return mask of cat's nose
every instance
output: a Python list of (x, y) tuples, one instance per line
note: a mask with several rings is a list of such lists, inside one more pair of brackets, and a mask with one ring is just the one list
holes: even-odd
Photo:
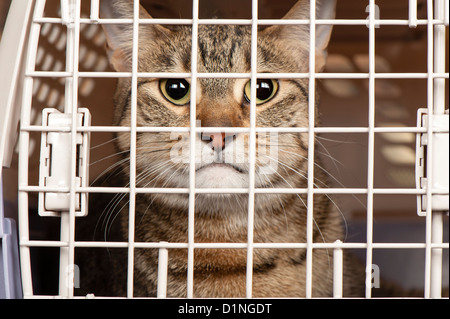
[(226, 146), (235, 136), (235, 134), (231, 133), (212, 132), (214, 133), (203, 133), (202, 136), (202, 140), (208, 143), (211, 143), (212, 148), (217, 151), (219, 151), (224, 150)]
[(217, 150), (221, 150), (224, 149), (225, 145), (225, 137), (226, 137), (225, 133), (212, 133), (208, 134), (213, 148)]

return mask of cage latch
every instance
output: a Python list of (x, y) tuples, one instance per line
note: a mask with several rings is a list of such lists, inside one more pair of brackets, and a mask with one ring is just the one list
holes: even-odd
[[(41, 145), (39, 186), (48, 188), (49, 191), (39, 193), (39, 215), (44, 216), (60, 216), (60, 212), (66, 212), (70, 211), (70, 194), (72, 179), (72, 165), (76, 166), (74, 179), (75, 181), (75, 187), (86, 187), (88, 183), (89, 147), (90, 134), (87, 132), (76, 132), (76, 158), (72, 160), (72, 114), (62, 113), (55, 109), (49, 108), (43, 109), (43, 126), (50, 128), (42, 133)], [(75, 216), (86, 216), (87, 212), (87, 193), (75, 193)], [(90, 114), (88, 109), (83, 108), (79, 108), (76, 118), (77, 122), (77, 127), (90, 126)]]
[[(449, 115), (447, 110), (446, 114), (434, 114), (432, 118), (432, 148), (429, 147), (430, 138), (427, 133), (417, 134), (416, 145), (416, 187), (420, 189), (426, 189), (428, 184), (427, 165), (432, 165), (433, 169), (431, 178), (432, 196), (431, 210), (436, 211), (449, 211)], [(425, 216), (428, 204), (427, 199), (427, 195), (420, 193), (417, 197), (417, 211), (419, 216)], [(421, 128), (428, 128), (428, 120), (427, 109), (418, 109), (418, 115), (417, 126)], [(431, 151), (432, 164), (427, 162), (427, 152)]]

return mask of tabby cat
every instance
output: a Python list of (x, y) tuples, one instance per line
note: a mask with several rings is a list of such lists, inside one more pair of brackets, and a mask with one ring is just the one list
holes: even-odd
[[(221, 132), (220, 128), (250, 127), (251, 81), (247, 78), (201, 78), (197, 81), (195, 98), (197, 126), (212, 128), (196, 135), (195, 183), (197, 188), (249, 188), (249, 132)], [(190, 133), (138, 133), (136, 139), (136, 187), (189, 188)], [(266, 134), (259, 132), (256, 139), (255, 188), (307, 188), (308, 133), (294, 133)], [(190, 127), (191, 78), (138, 78), (136, 119), (137, 127)], [(248, 243), (248, 194), (197, 194), (195, 198), (194, 241), (198, 243)], [(137, 194), (135, 204), (135, 242), (155, 242), (188, 243), (189, 194)], [(254, 201), (254, 243), (306, 243), (307, 194), (256, 194)], [(281, 79), (264, 77), (256, 81), (256, 124), (257, 128), (276, 127), (308, 127), (309, 79)], [(198, 73), (251, 73), (251, 25), (205, 25), (198, 27)], [(247, 249), (229, 249), (195, 248), (194, 253), (194, 297), (246, 297)], [(253, 253), (253, 297), (304, 297), (306, 290), (306, 249), (255, 249)], [(175, 26), (144, 24), (139, 27), (138, 72), (191, 73), (192, 26)], [(260, 26), (257, 36), (257, 73), (309, 73), (309, 25), (291, 25)], [(109, 248), (80, 259), (81, 283), (80, 292), (101, 295), (126, 295), (127, 249)], [(115, 241), (128, 241), (130, 197), (119, 194), (101, 209), (91, 207), (90, 216), (98, 219), (96, 233)], [(341, 215), (327, 195), (315, 194), (313, 205), (313, 242), (318, 243), (332, 243), (339, 239), (344, 240)], [(130, 72), (133, 66), (132, 25), (104, 24), (110, 62), (116, 71)], [(134, 296), (155, 296), (157, 287), (158, 249), (134, 248)], [(332, 296), (333, 256), (331, 249), (313, 249), (312, 295), (316, 297)], [(169, 249), (167, 297), (187, 297), (187, 249)], [(131, 88), (131, 78), (119, 78), (114, 98), (115, 105), (114, 120), (116, 125), (128, 127), (133, 123)], [(364, 272), (345, 257), (344, 274), (344, 296), (364, 295)], [(122, 187), (130, 184), (130, 132), (121, 132), (116, 135), (117, 152), (122, 156), (119, 178)], [(133, 2), (124, 0), (101, 1), (102, 17), (133, 18)], [(326, 50), (332, 26), (319, 26), (316, 31), (316, 70), (321, 70), (325, 64)], [(283, 19), (309, 19), (309, 0), (299, 0)], [(320, 164), (320, 158), (315, 157), (315, 185), (323, 188), (327, 178)], [(318, 10), (318, 14), (334, 12), (334, 1), (326, 1)], [(144, 8), (140, 6), (140, 18), (151, 18)], [(103, 225), (103, 232), (99, 231), (99, 225)]]

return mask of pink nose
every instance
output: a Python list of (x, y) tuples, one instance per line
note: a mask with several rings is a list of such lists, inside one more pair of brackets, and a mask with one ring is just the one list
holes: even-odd
[(225, 145), (225, 141), (226, 135), (225, 133), (211, 133), (213, 134), (209, 134), (212, 145), (214, 149), (224, 149)]

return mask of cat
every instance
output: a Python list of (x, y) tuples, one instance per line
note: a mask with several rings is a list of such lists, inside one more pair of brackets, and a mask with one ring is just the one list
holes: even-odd
[[(249, 188), (249, 132), (232, 133), (212, 129), (196, 135), (195, 183), (197, 188)], [(136, 137), (136, 187), (189, 188), (190, 133), (138, 133)], [(309, 139), (307, 133), (285, 133), (271, 134), (257, 133), (256, 145), (255, 188), (307, 188)], [(212, 128), (250, 127), (251, 83), (249, 79), (202, 78), (197, 80), (196, 99), (196, 118), (198, 126)], [(137, 127), (190, 127), (191, 78), (138, 78), (136, 118)], [(248, 243), (248, 194), (225, 194), (195, 194), (194, 243)], [(307, 243), (307, 194), (254, 194), (254, 243)], [(135, 202), (135, 242), (188, 243), (189, 194), (137, 194)], [(306, 297), (306, 249), (255, 249), (253, 253), (252, 297)], [(195, 248), (193, 297), (246, 297), (247, 249)], [(251, 25), (198, 25), (198, 73), (251, 73)], [(256, 126), (260, 128), (275, 127), (308, 127), (309, 79), (257, 79), (256, 98)], [(149, 24), (139, 26), (138, 72), (191, 73), (192, 26), (173, 26)], [(309, 25), (298, 25), (278, 25), (259, 27), (257, 37), (257, 73), (309, 73)], [(79, 254), (81, 293), (126, 296), (127, 249), (99, 249), (90, 256)], [(313, 243), (332, 243), (338, 240), (344, 241), (343, 217), (326, 194), (313, 194)], [(104, 233), (108, 240), (128, 241), (128, 194), (105, 198), (102, 210), (100, 200), (92, 200), (96, 207), (90, 207), (90, 218), (103, 218)], [(103, 24), (107, 39), (107, 52), (111, 64), (117, 72), (131, 72), (133, 64), (132, 25)], [(134, 248), (134, 296), (155, 296), (157, 287), (158, 249)], [(332, 249), (313, 249), (312, 297), (331, 297), (333, 289)], [(169, 249), (167, 297), (187, 297), (187, 249)], [(119, 78), (114, 98), (114, 125), (130, 127), (132, 120), (131, 78)], [(365, 268), (356, 266), (356, 262), (345, 254), (344, 271), (344, 296), (364, 296)], [(128, 186), (130, 181), (130, 132), (116, 133), (116, 149), (122, 156), (120, 173), (115, 176), (121, 186)], [(101, 1), (101, 10), (104, 17), (133, 18), (133, 2), (124, 0)], [(317, 72), (323, 69), (332, 26), (321, 25), (316, 31), (315, 66)], [(309, 19), (309, 0), (299, 0), (283, 19)], [(319, 157), (315, 156), (314, 180), (316, 187), (326, 187), (327, 176), (322, 168)], [(102, 223), (83, 220), (77, 227), (92, 233), (92, 226)], [(317, 13), (333, 11), (335, 1), (326, 1)], [(144, 8), (140, 7), (140, 18), (151, 18)]]

